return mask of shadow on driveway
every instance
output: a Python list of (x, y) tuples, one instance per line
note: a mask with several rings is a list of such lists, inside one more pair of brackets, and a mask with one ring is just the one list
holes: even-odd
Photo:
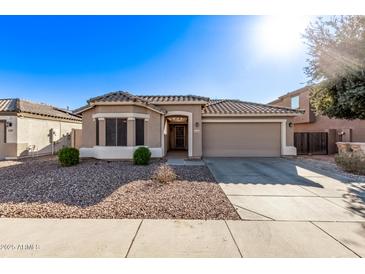
[(297, 185), (318, 187), (319, 188), (323, 188), (323, 186), (299, 175), (295, 164), (285, 159), (277, 158), (207, 158), (205, 161), (207, 165), (217, 180), (222, 183), (238, 183), (261, 184)]
[[(206, 158), (205, 162), (218, 182), (228, 184), (278, 185), (293, 185), (307, 187), (314, 187), (320, 189), (328, 189), (334, 192), (340, 187), (342, 197), (337, 197), (327, 196), (326, 191), (322, 195), (320, 191), (318, 196), (325, 199), (329, 198), (334, 203), (358, 215), (365, 217), (365, 183), (361, 182), (353, 182), (355, 180), (333, 169), (322, 170), (312, 163), (296, 159), (276, 158)], [(338, 180), (333, 182), (331, 179)], [(319, 181), (324, 183), (315, 183)]]

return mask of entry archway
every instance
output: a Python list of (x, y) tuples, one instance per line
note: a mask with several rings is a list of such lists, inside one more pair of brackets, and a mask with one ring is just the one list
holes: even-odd
[[(188, 119), (188, 155), (189, 157), (193, 157), (193, 127), (192, 114), (191, 112), (183, 111), (168, 111), (165, 115), (165, 117), (176, 116), (186, 116)], [(165, 122), (166, 124), (166, 121)]]

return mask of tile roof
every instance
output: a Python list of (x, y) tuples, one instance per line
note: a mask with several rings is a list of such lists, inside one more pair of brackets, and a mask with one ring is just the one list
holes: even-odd
[(65, 119), (78, 121), (82, 121), (80, 117), (74, 114), (69, 111), (54, 107), (49, 105), (37, 103), (15, 98), (16, 99), (0, 99), (0, 112), (7, 112), (28, 113), (32, 114)]
[(138, 97), (127, 92), (123, 91), (115, 91), (117, 92), (112, 92), (95, 97), (89, 99), (87, 102), (120, 102), (139, 101), (145, 101)]
[(16, 111), (17, 109), (17, 100), (13, 99), (0, 99), (0, 112), (9, 112)]
[[(124, 91), (116, 91), (118, 92), (113, 92), (92, 98), (87, 101), (90, 106), (90, 103), (99, 102), (134, 102), (143, 104), (152, 108), (160, 112), (165, 112), (165, 111), (152, 104), (149, 100), (144, 99), (143, 96), (136, 96)], [(83, 108), (87, 109), (86, 108), (86, 106), (80, 108), (82, 113)]]
[(300, 112), (292, 109), (261, 104), (228, 99), (218, 99), (212, 100), (206, 97), (191, 95), (155, 95), (151, 96), (147, 95), (137, 96), (131, 94), (127, 92), (118, 91), (105, 94), (88, 100), (88, 105), (82, 107), (74, 111), (74, 113), (81, 113), (90, 107), (91, 103), (100, 102), (136, 102), (144, 104), (161, 112), (166, 112), (157, 105), (165, 103), (185, 103), (194, 102), (202, 104), (202, 114), (227, 114), (234, 115), (251, 114), (255, 115), (256, 114), (260, 115), (264, 114), (273, 115), (277, 114), (280, 115), (289, 114), (287, 115), (299, 114)]
[(205, 97), (193, 95), (146, 95), (136, 96), (124, 91), (116, 91), (92, 98), (87, 101), (90, 102), (119, 102), (138, 101), (152, 103), (175, 102), (207, 102), (211, 99)]
[(300, 112), (292, 109), (281, 107), (276, 107), (263, 104), (248, 102), (237, 100), (223, 99), (218, 100), (212, 100), (203, 108), (202, 113), (205, 114), (232, 114), (230, 115), (239, 114), (296, 114)]
[(138, 96), (152, 103), (163, 103), (167, 102), (168, 103), (172, 102), (176, 103), (183, 102), (209, 102), (210, 99), (206, 97), (191, 95), (145, 95), (140, 96)]

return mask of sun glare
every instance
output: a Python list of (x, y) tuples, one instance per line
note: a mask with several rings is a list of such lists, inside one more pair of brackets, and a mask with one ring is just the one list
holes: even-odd
[(280, 57), (289, 56), (303, 47), (303, 42), (301, 35), (310, 22), (310, 17), (300, 16), (291, 17), (285, 16), (266, 16), (259, 19), (256, 26), (257, 28), (255, 32), (257, 46), (256, 48), (260, 50), (260, 54), (266, 57), (269, 56)]

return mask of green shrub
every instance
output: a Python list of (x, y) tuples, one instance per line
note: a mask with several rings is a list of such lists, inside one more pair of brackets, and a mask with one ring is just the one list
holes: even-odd
[(75, 148), (71, 148), (67, 147), (66, 148), (62, 148), (58, 153), (58, 157), (59, 161), (62, 166), (71, 166), (75, 165), (79, 163), (79, 150)]
[(133, 158), (134, 164), (139, 165), (146, 165), (149, 163), (151, 156), (151, 152), (149, 148), (145, 147), (139, 147), (134, 151)]
[(352, 153), (342, 153), (335, 156), (335, 160), (337, 165), (339, 166), (344, 170), (348, 172), (354, 173), (356, 174), (365, 175), (365, 155), (361, 155)]

